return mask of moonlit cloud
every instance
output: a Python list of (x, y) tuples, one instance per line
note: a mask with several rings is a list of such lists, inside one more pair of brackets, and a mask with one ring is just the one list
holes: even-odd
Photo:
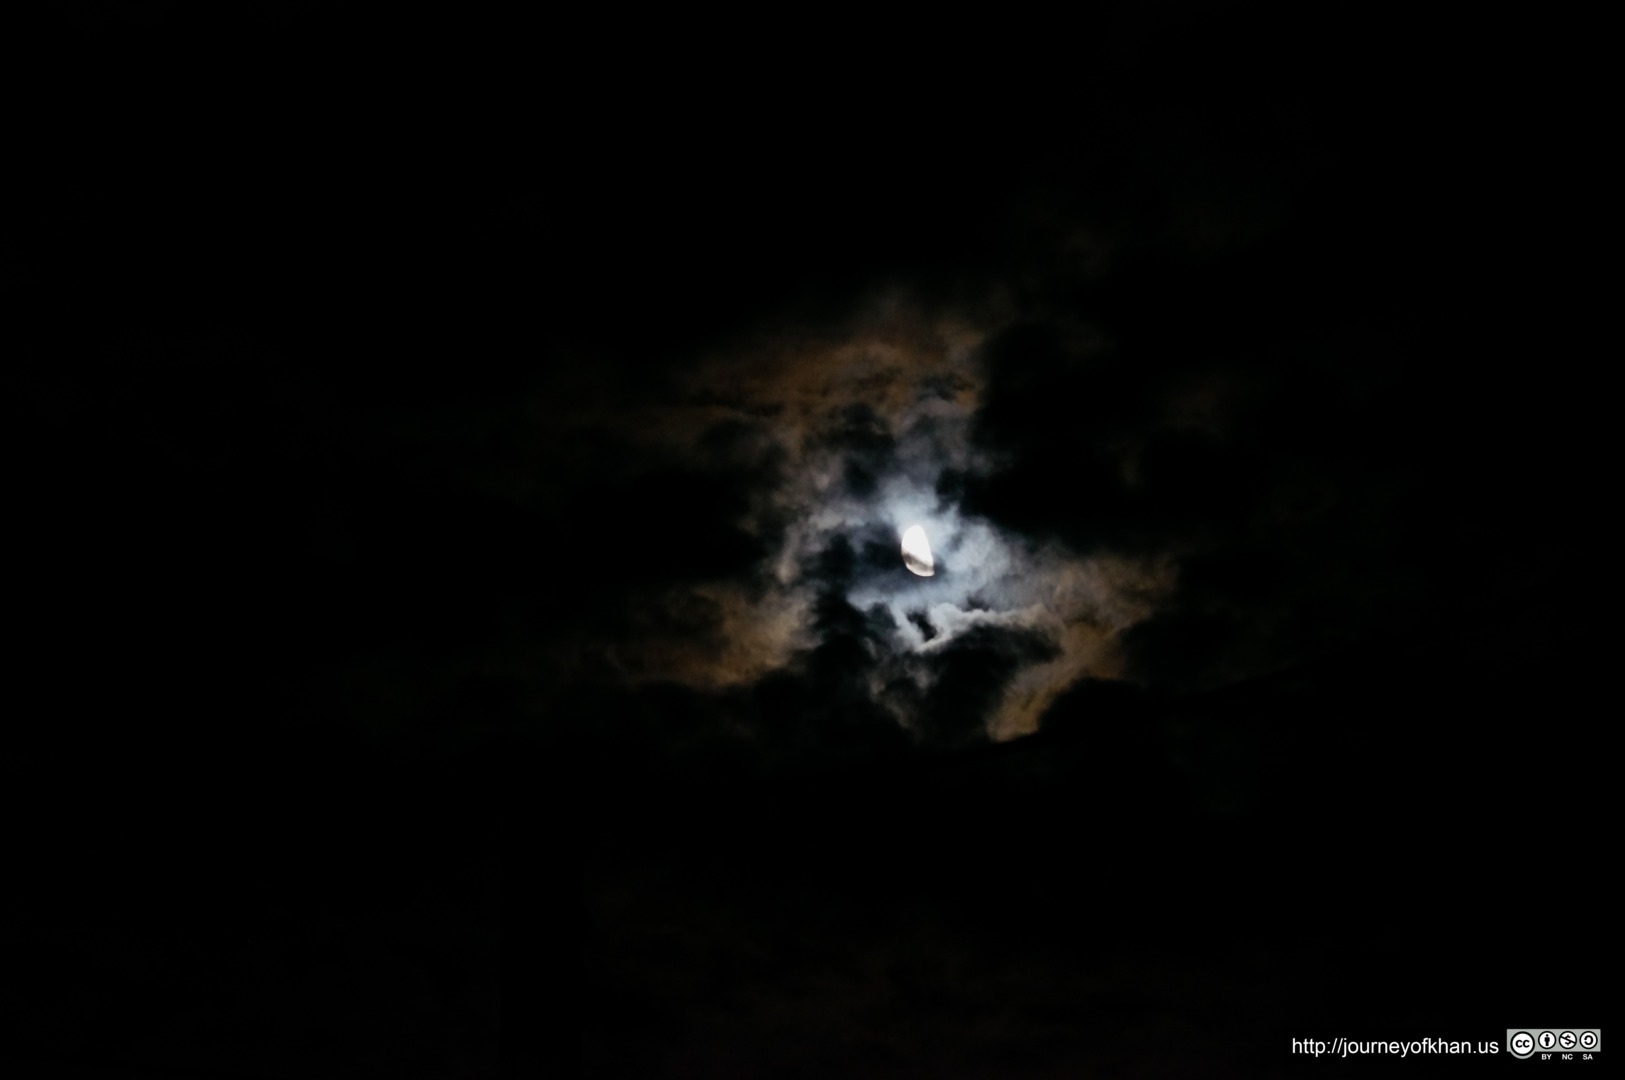
[[(670, 680), (710, 691), (745, 685), (775, 670), (794, 670), (821, 640), (811, 613), (820, 600), (838, 599), (871, 619), (866, 671), (854, 672), (905, 728), (916, 725), (918, 708), (973, 631), (980, 647), (1023, 642), (981, 722), (990, 737), (1007, 738), (1035, 731), (1047, 703), (1079, 678), (1121, 676), (1116, 635), (1149, 616), (1174, 583), (1171, 562), (1101, 553), (1081, 555), (1052, 540), (1034, 540), (962, 510), (944, 476), (991, 473), (996, 467), (974, 445), (973, 430), (985, 377), (980, 346), (997, 327), (926, 314), (895, 299), (878, 305), (834, 331), (771, 339), (714, 357), (686, 377), (679, 406), (645, 416), (622, 414), (616, 423), (657, 452), (692, 460), (727, 435), (730, 455), (774, 464), (737, 524), (763, 542), (763, 556), (749, 582), (682, 584), (648, 600), (653, 612), (702, 612), (703, 617), (662, 627), (660, 617), (643, 618), (639, 634), (616, 646), (616, 671), (634, 681)], [(898, 544), (906, 528), (917, 523), (927, 532), (937, 564), (934, 577), (919, 577), (906, 570)]]

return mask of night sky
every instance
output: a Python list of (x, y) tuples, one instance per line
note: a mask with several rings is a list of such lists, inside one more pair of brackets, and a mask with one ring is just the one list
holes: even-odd
[[(1292, 1038), (1498, 1040), (1505, 1070), (1507, 1026), (1601, 1024), (1590, 986), (1604, 905), (1599, 667), (1598, 408), (1608, 350), (1579, 329), (1591, 305), (1585, 66), (1552, 27), (1387, 14), (1373, 5), (1170, 2), (1085, 5), (1050, 18), (844, 19), (816, 8), (744, 16), (496, 14), (467, 5), (59, 3), (11, 20), (6, 53), (34, 74), (11, 104), (1, 261), (12, 673), (0, 770), (8, 836), (0, 928), (0, 1059), (11, 1076), (909, 1078), (1312, 1076), (1359, 1066), (1292, 1056)], [(904, 568), (900, 535), (921, 524), (936, 557), (930, 578)], [(1430, 1073), (1442, 1058), (1376, 1066)]]

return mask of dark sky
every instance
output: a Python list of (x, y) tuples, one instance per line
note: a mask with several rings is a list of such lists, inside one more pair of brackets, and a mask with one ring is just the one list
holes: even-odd
[[(1595, 648), (1596, 344), (1585, 339), (1587, 71), (1545, 27), (1388, 14), (1372, 6), (1189, 2), (1086, 5), (1062, 18), (847, 22), (815, 9), (739, 19), (490, 15), (452, 5), (72, 3), (12, 18), (30, 90), (14, 103), (3, 257), (15, 669), (3, 784), (24, 883), (0, 932), (7, 1053), (45, 1076), (499, 1076), (549, 1065), (607, 1077), (968, 1077), (1301, 1075), (1292, 1037), (1501, 1039), (1515, 1022), (1598, 1023), (1582, 990), (1600, 832), (1596, 708), (1582, 690)], [(912, 523), (931, 537), (935, 575), (911, 575), (898, 545)], [(1577, 941), (1533, 956), (1556, 918)]]

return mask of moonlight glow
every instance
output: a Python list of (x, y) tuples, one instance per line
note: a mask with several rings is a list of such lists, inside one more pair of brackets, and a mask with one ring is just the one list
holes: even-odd
[(918, 525), (912, 525), (904, 533), (902, 539), (902, 550), (905, 566), (913, 573), (920, 576), (932, 576), (934, 572), (934, 562), (930, 546), (923, 528)]

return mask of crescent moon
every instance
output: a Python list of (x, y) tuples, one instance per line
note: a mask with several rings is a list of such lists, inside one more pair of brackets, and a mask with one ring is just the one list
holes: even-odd
[(904, 563), (908, 570), (919, 576), (934, 576), (934, 562), (930, 546), (923, 528), (918, 525), (912, 525), (902, 535), (902, 551)]

